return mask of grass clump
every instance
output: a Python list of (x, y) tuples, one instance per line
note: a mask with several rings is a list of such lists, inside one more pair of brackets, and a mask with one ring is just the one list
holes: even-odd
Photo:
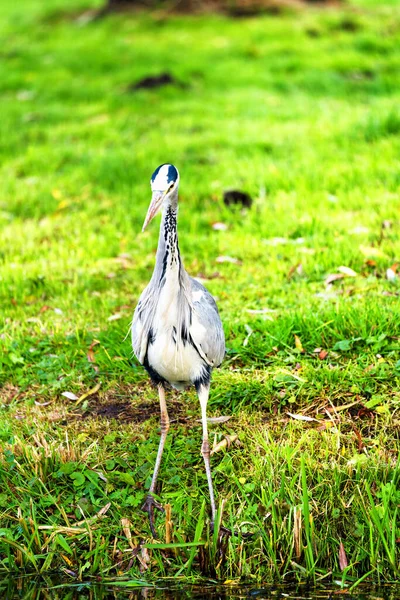
[[(2, 97), (0, 195), (1, 248), (0, 307), (0, 567), (3, 571), (44, 573), (57, 570), (81, 579), (92, 574), (106, 579), (209, 576), (219, 579), (269, 581), (341, 581), (349, 587), (366, 578), (377, 583), (399, 578), (398, 479), (400, 380), (398, 161), (400, 145), (398, 112), (399, 12), (397, 5), (367, 2), (324, 10), (318, 8), (240, 21), (212, 15), (169, 17), (115, 14), (93, 22), (78, 16), (98, 3), (76, 0), (66, 9), (62, 2), (30, 0), (23, 5), (2, 5), (0, 84)], [(156, 521), (161, 540), (152, 540), (141, 507), (151, 476), (158, 445), (159, 426), (156, 394), (132, 356), (127, 332), (137, 297), (152, 273), (157, 235), (153, 228), (139, 236), (149, 195), (148, 178), (158, 163), (173, 161), (181, 170), (180, 246), (188, 272), (205, 280), (218, 301), (227, 337), (227, 358), (214, 376), (209, 413), (232, 418), (211, 428), (213, 477), (220, 501), (219, 520), (240, 535), (222, 538), (208, 530), (207, 484), (200, 454), (199, 408), (193, 391), (168, 397), (172, 426), (161, 467), (159, 499), (171, 508)], [(254, 199), (250, 210), (226, 207), (221, 199), (226, 189), (242, 189)], [(160, 88), (138, 89), (137, 82), (163, 72), (170, 72), (173, 82)]]

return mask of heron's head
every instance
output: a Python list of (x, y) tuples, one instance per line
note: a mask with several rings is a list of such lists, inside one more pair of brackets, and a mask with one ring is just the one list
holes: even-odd
[(163, 204), (170, 202), (172, 200), (176, 201), (179, 182), (179, 173), (175, 166), (168, 164), (162, 164), (154, 172), (151, 178), (150, 182), (152, 193), (152, 197), (143, 226), (142, 231), (146, 228), (149, 223), (160, 210)]

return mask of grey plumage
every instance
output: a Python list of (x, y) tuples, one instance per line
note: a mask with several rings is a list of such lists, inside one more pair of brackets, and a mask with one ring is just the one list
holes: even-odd
[(132, 324), (132, 344), (134, 352), (140, 363), (145, 367), (154, 383), (158, 385), (161, 410), (161, 440), (152, 482), (147, 499), (143, 508), (148, 512), (152, 531), (155, 536), (153, 517), (154, 508), (163, 508), (151, 497), (154, 491), (169, 422), (165, 401), (165, 385), (169, 384), (178, 389), (183, 389), (193, 383), (199, 396), (202, 412), (203, 434), (202, 453), (204, 457), (211, 501), (212, 520), (215, 516), (215, 506), (209, 462), (209, 452), (206, 411), (212, 368), (220, 366), (225, 353), (225, 343), (222, 325), (215, 300), (202, 284), (189, 276), (183, 266), (180, 255), (177, 234), (177, 222), (179, 175), (176, 167), (166, 164), (157, 168), (151, 179), (152, 199), (144, 224), (143, 229), (162, 207), (162, 216), (155, 268), (151, 279), (141, 296), (135, 311)]

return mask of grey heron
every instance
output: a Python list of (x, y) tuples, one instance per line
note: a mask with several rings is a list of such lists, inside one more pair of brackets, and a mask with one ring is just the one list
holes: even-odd
[(154, 509), (163, 510), (162, 505), (153, 498), (165, 442), (170, 425), (165, 396), (165, 389), (168, 384), (180, 391), (194, 384), (200, 403), (203, 434), (201, 453), (204, 459), (210, 497), (212, 524), (215, 520), (216, 510), (210, 465), (210, 450), (208, 436), (206, 410), (209, 394), (212, 368), (220, 366), (225, 354), (225, 342), (223, 328), (215, 300), (202, 284), (188, 275), (183, 265), (179, 250), (177, 228), (179, 173), (172, 164), (163, 164), (156, 169), (151, 178), (152, 197), (143, 226), (142, 232), (161, 209), (162, 217), (154, 271), (149, 283), (142, 293), (134, 313), (132, 325), (132, 343), (134, 354), (147, 371), (152, 381), (158, 388), (161, 417), (161, 436), (151, 484), (142, 510), (148, 513), (151, 532), (156, 537), (154, 525)]

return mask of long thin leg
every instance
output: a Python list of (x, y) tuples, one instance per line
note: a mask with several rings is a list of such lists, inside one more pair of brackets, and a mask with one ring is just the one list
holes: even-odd
[(209, 384), (205, 385), (200, 385), (197, 391), (201, 407), (202, 422), (203, 430), (203, 438), (201, 450), (204, 460), (209, 490), (212, 518), (212, 523), (214, 523), (216, 512), (215, 500), (214, 495), (211, 472), (210, 465), (210, 451), (208, 435), (206, 410), (209, 394)]
[(165, 443), (170, 424), (165, 398), (165, 389), (161, 383), (158, 388), (160, 404), (161, 420), (161, 434), (157, 456), (150, 488), (144, 504), (141, 509), (148, 513), (150, 528), (153, 536), (157, 537), (154, 525), (154, 507), (161, 511), (164, 511), (162, 505), (155, 500), (152, 495), (155, 489)]

